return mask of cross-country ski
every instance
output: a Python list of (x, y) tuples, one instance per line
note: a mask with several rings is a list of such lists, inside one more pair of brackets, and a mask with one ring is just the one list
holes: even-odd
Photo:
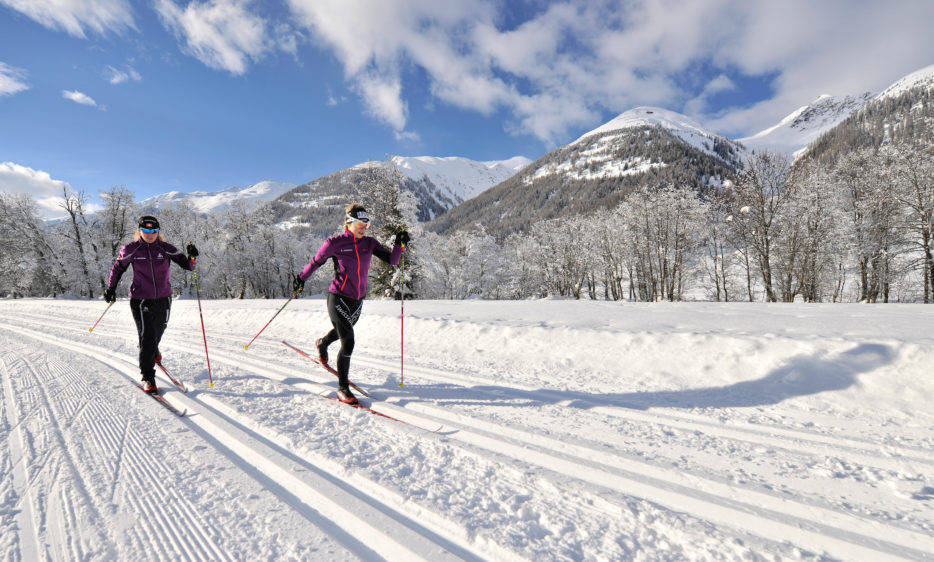
[(151, 397), (168, 410), (180, 417), (184, 416), (186, 414), (186, 410), (178, 408), (169, 402), (165, 397), (161, 395), (159, 390), (153, 391), (149, 391), (141, 384), (135, 385), (145, 394)]

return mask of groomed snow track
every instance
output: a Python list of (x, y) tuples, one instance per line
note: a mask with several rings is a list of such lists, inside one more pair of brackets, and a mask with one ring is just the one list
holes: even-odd
[[(568, 393), (504, 384), (489, 389), (469, 374), (422, 368), (409, 358), (406, 375), (419, 382), (404, 389), (369, 385), (375, 408), (407, 424), (364, 415), (316, 396), (333, 388), (333, 377), (279, 350), (276, 341), (259, 342), (249, 353), (240, 352), (241, 333), (212, 334), (211, 360), (221, 373), (212, 390), (197, 365), (204, 352), (199, 339), (170, 329), (161, 348), (171, 351), (173, 369), (194, 389), (186, 396), (162, 380), (166, 398), (189, 414), (177, 420), (132, 387), (139, 374), (132, 352), (135, 334), (102, 326), (90, 337), (80, 321), (31, 311), (0, 315), (0, 353), (9, 462), (1, 491), (16, 497), (15, 521), (0, 528), (17, 530), (13, 559), (82, 559), (144, 551), (156, 559), (235, 560), (244, 552), (225, 547), (225, 530), (198, 501), (173, 484), (172, 458), (161, 455), (101, 390), (143, 411), (139, 415), (195, 436), (199, 447), (228, 459), (226, 470), (239, 471), (325, 537), (323, 544), (337, 544), (336, 557), (400, 560), (470, 560), (535, 558), (548, 546), (504, 545), (478, 522), (486, 508), (497, 521), (517, 520), (516, 529), (539, 525), (544, 536), (574, 519), (587, 534), (604, 533), (591, 545), (582, 541), (577, 551), (555, 538), (556, 557), (572, 559), (625, 558), (665, 538), (626, 529), (641, 519), (648, 529), (679, 529), (680, 537), (729, 560), (737, 552), (778, 552), (790, 558), (822, 556), (845, 560), (933, 560), (931, 535), (918, 525), (846, 511), (820, 498), (740, 483), (702, 472), (688, 473), (666, 463), (608, 447), (597, 434), (591, 440), (569, 440), (559, 434), (479, 416), (446, 405), (459, 391), (465, 401), (496, 401), (520, 404), (546, 398), (552, 409), (653, 427), (664, 432), (684, 432), (770, 454), (780, 451), (890, 471), (934, 472), (934, 453), (909, 446), (881, 451), (870, 442), (791, 429), (747, 424), (718, 425), (708, 417), (672, 410), (658, 412), (608, 406)], [(299, 403), (324, 423), (348, 423), (358, 430), (350, 439), (406, 443), (406, 450), (425, 456), (418, 469), (459, 459), (451, 476), (469, 474), (465, 465), (476, 465), (476, 477), (490, 478), (489, 498), (464, 496), (465, 505), (445, 512), (451, 500), (432, 500), (371, 467), (325, 446), (299, 445), (281, 414), (267, 418), (250, 404), (261, 404), (257, 391), (244, 398), (228, 386), (231, 375), (256, 381), (286, 405)], [(116, 545), (105, 531), (117, 496), (126, 500), (121, 507), (146, 525), (128, 524)], [(392, 372), (395, 365), (359, 352), (354, 365), (375, 372)], [(84, 357), (96, 362), (96, 376), (110, 385), (87, 385), (87, 361), (65, 362), (60, 357)], [(85, 450), (102, 451), (106, 462), (91, 470), (80, 467)], [(66, 427), (80, 419), (85, 432), (79, 453)], [(138, 493), (118, 493), (129, 482), (147, 482)], [(498, 504), (502, 489), (527, 491)], [(565, 515), (549, 524), (542, 521), (550, 509)], [(90, 518), (99, 530), (89, 536), (81, 518)], [(37, 434), (55, 442), (42, 447), (31, 441)], [(92, 475), (101, 481), (82, 485), (77, 482)], [(463, 486), (476, 496), (485, 486)], [(42, 422), (44, 433), (24, 429)], [(399, 480), (414, 470), (399, 466)], [(357, 454), (375, 453), (362, 444)], [(672, 560), (688, 556), (673, 549)], [(12, 371), (30, 375), (11, 380)]]

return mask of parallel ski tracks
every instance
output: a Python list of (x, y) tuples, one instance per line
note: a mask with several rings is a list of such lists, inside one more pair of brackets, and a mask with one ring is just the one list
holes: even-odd
[[(190, 502), (162, 483), (172, 471), (166, 462), (149, 451), (139, 434), (128, 430), (127, 423), (111, 406), (97, 398), (87, 386), (83, 376), (67, 365), (54, 361), (47, 361), (48, 376), (28, 357), (37, 353), (16, 350), (17, 355), (31, 374), (41, 403), (35, 403), (37, 414), (42, 415), (44, 425), (52, 427), (55, 438), (59, 442), (46, 462), (23, 461), (23, 469), (46, 473), (41, 480), (34, 476), (33, 482), (48, 499), (46, 518), (41, 530), (50, 536), (44, 540), (40, 539), (40, 532), (34, 528), (32, 533), (38, 537), (21, 552), (36, 554), (22, 559), (62, 559), (83, 560), (102, 556), (110, 557), (102, 532), (106, 518), (82, 486), (62, 486), (62, 480), (94, 479), (94, 463), (108, 466), (113, 481), (110, 497), (115, 504), (126, 502), (134, 507), (140, 524), (129, 527), (127, 533), (135, 536), (137, 545), (147, 545), (150, 552), (163, 551), (166, 543), (172, 545), (172, 552), (189, 560), (216, 561), (234, 560), (216, 543), (221, 533), (197, 515)], [(88, 429), (81, 432), (94, 444), (90, 449), (97, 452), (88, 473), (83, 473), (65, 442), (63, 427), (81, 423)], [(96, 537), (82, 537), (79, 529), (96, 529)], [(43, 552), (43, 547), (67, 549), (62, 552)], [(77, 501), (83, 521), (79, 525)]]
[[(405, 512), (407, 505), (394, 503), (391, 492), (379, 490), (379, 484), (369, 483), (362, 489), (347, 484), (337, 467), (331, 471), (286, 449), (282, 444), (288, 440), (272, 432), (260, 432), (250, 428), (252, 424), (215, 397), (201, 392), (194, 391), (187, 395), (171, 391), (169, 397), (189, 408), (189, 416), (178, 422), (188, 424), (212, 447), (229, 457), (241, 468), (315, 524), (360, 557), (414, 560), (482, 560), (497, 550), (495, 546), (486, 546), (481, 554), (474, 553), (466, 535), (459, 536), (441, 525), (427, 527)], [(23, 327), (0, 323), (1, 328), (98, 359), (128, 377), (135, 378), (135, 360), (119, 353), (105, 353), (90, 346)], [(161, 503), (144, 496), (134, 500), (136, 509), (155, 518), (154, 528), (168, 528), (169, 539), (177, 545), (192, 545), (190, 537), (185, 537), (183, 528), (173, 524), (173, 516), (155, 511)], [(161, 477), (134, 461), (124, 461), (120, 470), (132, 470), (134, 478), (155, 479)], [(134, 447), (124, 447), (124, 459), (134, 459)], [(116, 446), (117, 438), (111, 431), (110, 445)], [(310, 383), (316, 391), (330, 387)], [(194, 528), (204, 528), (202, 523), (191, 522)], [(218, 558), (206, 555), (205, 560)]]
[[(770, 540), (791, 541), (800, 547), (842, 558), (887, 559), (920, 558), (928, 552), (930, 539), (924, 534), (894, 525), (792, 500), (784, 496), (746, 489), (740, 486), (689, 475), (586, 445), (576, 445), (499, 424), (492, 424), (439, 407), (407, 400), (405, 406), (394, 405), (392, 397), (379, 405), (397, 415), (407, 415), (426, 423), (442, 422), (452, 430), (445, 434), (449, 439), (512, 458), (627, 495), (633, 495), (703, 519), (734, 527), (741, 521), (743, 531)], [(852, 439), (843, 440), (794, 430), (774, 430), (749, 427), (719, 427), (707, 420), (653, 414), (595, 405), (595, 411), (641, 422), (670, 425), (721, 437), (761, 443), (762, 439), (768, 440), (770, 446), (801, 452), (803, 447), (812, 455), (826, 455), (830, 451), (844, 459), (849, 455), (859, 462), (891, 469), (906, 461), (934, 466), (934, 461), (924, 450), (900, 448), (893, 453), (903, 459), (870, 457), (871, 447)], [(275, 371), (257, 362), (216, 351), (211, 356), (215, 361), (232, 363), (255, 374), (285, 381), (286, 375), (308, 378), (304, 371), (278, 367)], [(460, 375), (410, 367), (410, 371), (434, 380), (454, 383)], [(363, 359), (363, 363), (379, 368), (386, 368), (381, 360)], [(196, 355), (198, 349), (173, 342), (176, 347)], [(217, 403), (211, 407), (223, 415), (224, 405)], [(225, 416), (234, 420), (239, 415), (229, 410)], [(527, 389), (516, 388), (516, 392), (527, 393)], [(316, 383), (287, 383), (299, 386)]]

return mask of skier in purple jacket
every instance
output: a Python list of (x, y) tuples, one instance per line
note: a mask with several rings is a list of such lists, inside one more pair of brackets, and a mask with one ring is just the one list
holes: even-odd
[(362, 302), (366, 295), (368, 275), (371, 259), (373, 255), (394, 266), (399, 264), (405, 244), (411, 239), (405, 229), (396, 234), (394, 247), (390, 253), (377, 239), (365, 235), (370, 224), (370, 217), (362, 205), (352, 203), (345, 211), (344, 233), (326, 240), (312, 260), (294, 280), (293, 286), (296, 293), (301, 292), (307, 279), (330, 259), (335, 263), (335, 276), (330, 286), (327, 301), (328, 312), (333, 328), (323, 337), (315, 341), (322, 364), (328, 362), (328, 346), (340, 338), (341, 344), (340, 352), (337, 359), (338, 385), (338, 397), (342, 402), (354, 404), (358, 401), (349, 389), (349, 371), (350, 359), (355, 343), (353, 327), (358, 320), (362, 311)]
[(190, 242), (187, 247), (187, 256), (165, 241), (157, 218), (149, 215), (140, 216), (134, 241), (123, 247), (111, 270), (108, 287), (104, 292), (105, 302), (116, 302), (116, 288), (124, 272), (132, 265), (133, 277), (129, 292), (131, 309), (138, 332), (139, 344), (139, 363), (144, 391), (156, 394), (155, 375), (155, 363), (161, 363), (162, 358), (158, 348), (170, 314), (172, 289), (170, 283), (170, 262), (174, 262), (184, 269), (193, 270), (192, 258), (198, 256), (198, 250)]

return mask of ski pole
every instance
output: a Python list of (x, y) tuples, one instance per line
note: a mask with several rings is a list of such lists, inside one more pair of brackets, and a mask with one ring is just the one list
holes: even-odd
[(246, 351), (249, 347), (259, 336), (266, 328), (285, 307), (290, 301), (296, 297), (299, 292), (297, 289), (290, 297), (286, 302), (272, 317), (254, 337), (249, 343), (244, 346), (244, 348)]
[(401, 278), (400, 287), (401, 289), (400, 310), (400, 387), (404, 387), (404, 293), (404, 265), (405, 261), (404, 258), (405, 244), (402, 245), (403, 253), (401, 260)]
[[(197, 273), (196, 262), (195, 258), (191, 256), (192, 270), (196, 287), (196, 292), (202, 329), (204, 343), (206, 356), (206, 360), (209, 374), (209, 383), (211, 388), (213, 388), (213, 380), (209, 357), (206, 339), (206, 332), (203, 317), (203, 315), (200, 298), (200, 291)], [(193, 243), (189, 242), (190, 246)]]
[(101, 320), (113, 304), (115, 304), (115, 300), (114, 302), (109, 303), (106, 309), (94, 324), (89, 330), (89, 332), (93, 332), (93, 330)]

